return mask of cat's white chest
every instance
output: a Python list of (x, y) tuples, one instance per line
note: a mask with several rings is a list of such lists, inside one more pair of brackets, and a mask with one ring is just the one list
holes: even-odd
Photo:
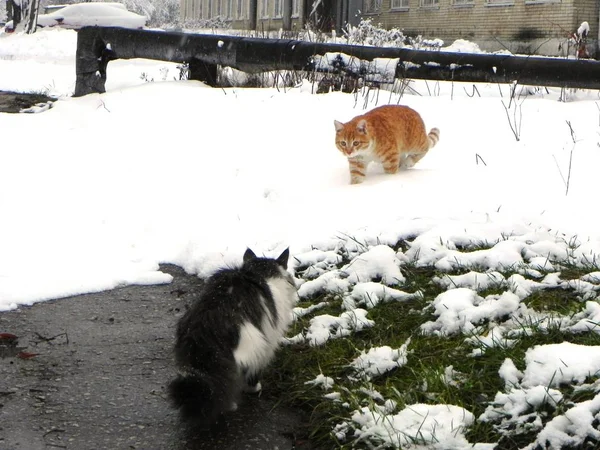
[(368, 164), (369, 163), (375, 161), (379, 162), (379, 159), (375, 155), (374, 151), (375, 147), (375, 143), (371, 140), (368, 147), (355, 151), (350, 158), (355, 158), (359, 159)]
[(267, 281), (273, 297), (277, 318), (271, 317), (271, 313), (265, 304), (263, 308), (264, 314), (260, 329), (249, 322), (243, 323), (240, 328), (240, 341), (234, 352), (234, 357), (238, 365), (247, 369), (249, 373), (257, 373), (269, 363), (279, 345), (279, 341), (284, 335), (293, 318), (292, 311), (298, 299), (296, 288), (282, 278), (274, 278)]

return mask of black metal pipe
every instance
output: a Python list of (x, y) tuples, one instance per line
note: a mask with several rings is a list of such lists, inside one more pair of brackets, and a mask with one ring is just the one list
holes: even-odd
[(102, 57), (109, 48), (112, 59), (142, 58), (183, 63), (198, 60), (207, 65), (222, 65), (253, 73), (275, 70), (315, 70), (315, 55), (320, 55), (341, 53), (365, 61), (372, 61), (376, 58), (398, 59), (395, 77), (465, 82), (519, 83), (533, 85), (600, 89), (600, 62), (593, 60), (572, 60), (555, 58), (518, 56), (502, 54), (478, 54), (424, 51), (401, 48), (389, 48), (339, 44), (318, 43), (285, 39), (266, 39), (221, 35), (210, 35), (105, 27), (83, 27), (78, 33), (76, 64), (76, 96), (94, 92), (104, 92), (104, 80), (98, 80), (98, 75), (107, 69), (99, 66)]

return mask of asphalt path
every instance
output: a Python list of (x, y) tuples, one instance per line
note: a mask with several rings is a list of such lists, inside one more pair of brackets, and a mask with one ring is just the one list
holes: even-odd
[(48, 450), (52, 449), (91, 450), (143, 449), (152, 450), (284, 450), (313, 448), (301, 436), (306, 434), (302, 416), (299, 411), (280, 406), (274, 398), (269, 398), (269, 386), (264, 386), (261, 395), (246, 395), (237, 412), (229, 414), (214, 431), (184, 430), (168, 401), (165, 388), (175, 373), (172, 349), (176, 322), (201, 288), (202, 281), (175, 266), (160, 266), (162, 270), (175, 276), (172, 284), (155, 286), (130, 286), (97, 293), (44, 302), (0, 314), (0, 380), (0, 450)]

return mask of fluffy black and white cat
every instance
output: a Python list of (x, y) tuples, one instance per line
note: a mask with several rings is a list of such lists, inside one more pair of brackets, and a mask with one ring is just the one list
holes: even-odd
[(292, 310), (298, 298), (293, 278), (287, 271), (289, 252), (288, 248), (276, 259), (257, 257), (252, 250), (246, 249), (241, 267), (221, 269), (208, 279), (199, 297), (179, 321), (176, 332), (175, 357), (180, 373), (170, 384), (168, 390), (174, 407), (179, 409), (182, 419), (201, 425), (210, 426), (225, 412), (235, 410), (242, 391), (257, 392), (261, 389), (259, 375), (272, 359), (281, 339), (292, 320)]

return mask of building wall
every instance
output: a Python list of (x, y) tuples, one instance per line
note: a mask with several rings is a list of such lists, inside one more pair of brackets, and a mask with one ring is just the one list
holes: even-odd
[[(457, 39), (466, 39), (477, 43), (484, 51), (495, 51), (506, 49), (514, 53), (563, 56), (574, 53), (568, 37), (585, 21), (591, 26), (587, 46), (592, 56), (597, 54), (599, 27), (599, 0), (357, 0), (363, 18), (371, 18), (374, 24), (379, 24), (385, 28), (399, 28), (408, 36), (415, 37), (420, 35), (426, 39), (440, 38), (448, 45)], [(234, 29), (249, 29), (251, 24), (249, 16), (249, 0), (181, 0), (182, 19), (207, 19), (230, 10), (225, 3), (230, 2), (232, 11), (227, 15)], [(287, 0), (258, 0), (256, 28), (257, 32), (283, 29), (282, 6)], [(291, 30), (300, 30), (303, 26), (305, 0), (289, 0), (292, 4)], [(355, 7), (353, 0), (341, 0)], [(354, 11), (349, 11), (349, 16), (355, 17)]]
[[(397, 6), (402, 0), (381, 0), (379, 12), (363, 15), (386, 28), (397, 27), (409, 36), (422, 36), (426, 38), (441, 38), (447, 46), (456, 39), (466, 39), (478, 43), (482, 49), (490, 51), (500, 50), (504, 48), (514, 52), (556, 55), (566, 53), (569, 34), (576, 31), (582, 21), (587, 21), (591, 27), (588, 41), (594, 49), (598, 36), (598, 7), (595, 0), (573, 0), (551, 1), (527, 0), (487, 0), (437, 0), (437, 4), (432, 0), (404, 0), (404, 8), (397, 10), (392, 9), (392, 1)], [(431, 4), (423, 7), (423, 2)]]

